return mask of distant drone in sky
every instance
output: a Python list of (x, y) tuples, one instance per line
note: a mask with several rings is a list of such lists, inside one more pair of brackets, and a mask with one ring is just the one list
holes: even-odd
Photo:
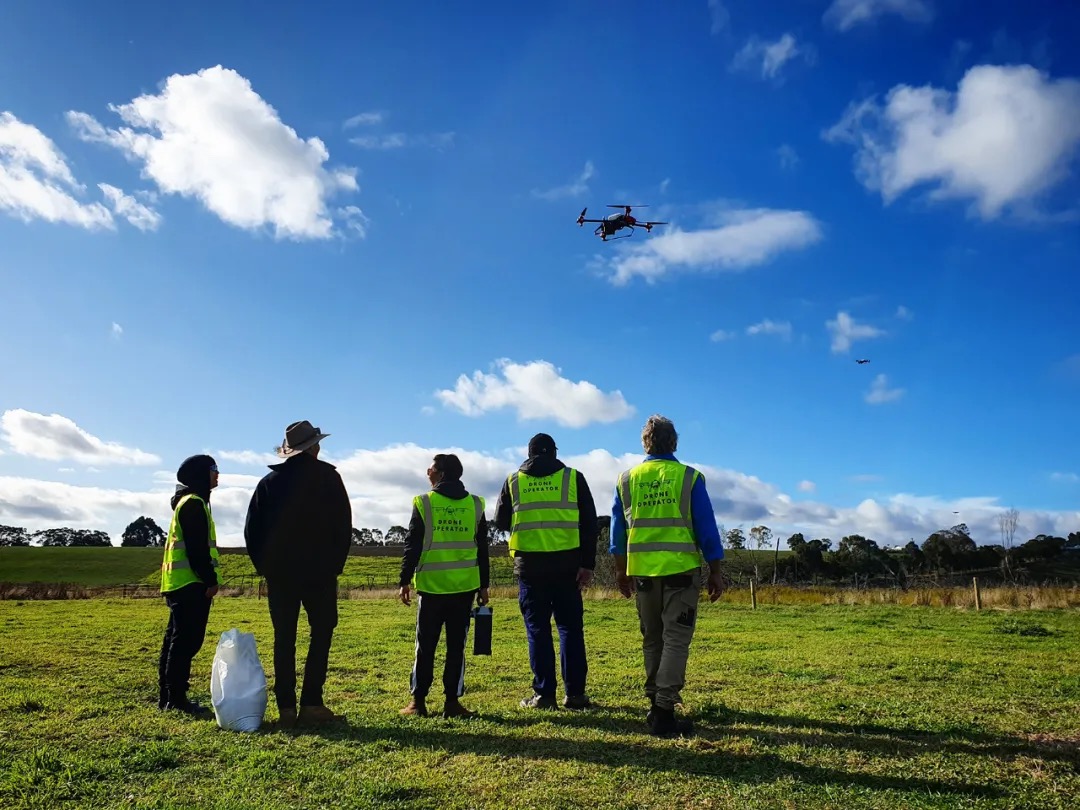
[[(616, 238), (627, 238), (633, 235), (635, 227), (642, 227), (648, 232), (656, 225), (664, 225), (670, 223), (659, 221), (639, 221), (630, 214), (633, 206), (627, 205), (608, 205), (607, 207), (624, 209), (622, 213), (616, 213), (601, 219), (585, 219), (587, 208), (583, 209), (577, 220), (577, 224), (581, 226), (586, 222), (599, 224), (593, 233), (606, 242), (609, 237)], [(621, 236), (614, 236), (615, 232), (628, 227), (631, 232)], [(642, 209), (649, 206), (635, 206)]]
[(870, 362), (870, 360), (868, 359), (857, 359), (855, 362), (858, 364), (866, 364)]

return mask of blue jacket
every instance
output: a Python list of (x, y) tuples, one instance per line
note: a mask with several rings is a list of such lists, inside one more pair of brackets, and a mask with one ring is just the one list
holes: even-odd
[[(694, 535), (706, 562), (711, 562), (724, 558), (724, 552), (711, 501), (707, 492), (704, 476), (700, 475), (695, 482), (691, 494), (691, 507)], [(625, 518), (618, 486), (616, 486), (612, 508), (609, 551), (615, 555), (625, 555), (627, 551), (627, 534)], [(658, 460), (678, 461), (673, 454), (648, 455), (646, 460)]]

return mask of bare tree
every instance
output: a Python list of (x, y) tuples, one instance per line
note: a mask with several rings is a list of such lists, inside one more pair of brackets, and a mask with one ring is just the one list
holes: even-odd
[(1004, 559), (1006, 571), (1006, 575), (1011, 577), (1011, 560), (1015, 534), (1018, 526), (1019, 513), (1014, 507), (998, 515), (999, 528), (1004, 552)]

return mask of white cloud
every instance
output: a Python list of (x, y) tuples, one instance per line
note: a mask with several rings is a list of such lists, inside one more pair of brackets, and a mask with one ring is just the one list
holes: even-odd
[(414, 135), (400, 132), (359, 136), (350, 139), (350, 143), (362, 149), (386, 151), (408, 147), (428, 147), (438, 149), (445, 148), (453, 144), (455, 133), (451, 131), (439, 133)]
[(714, 342), (720, 342), (730, 340), (736, 338), (736, 333), (730, 330), (718, 329), (710, 335), (710, 340)]
[(522, 420), (552, 419), (560, 425), (579, 428), (595, 422), (608, 423), (629, 417), (635, 412), (618, 390), (606, 393), (588, 381), (573, 382), (561, 376), (561, 371), (547, 361), (536, 361), (520, 364), (504, 358), (495, 362), (495, 373), (474, 372), (472, 376), (461, 374), (453, 389), (436, 391), (436, 396), (444, 405), (472, 417), (492, 411), (512, 407)]
[(99, 202), (82, 203), (74, 196), (85, 192), (85, 187), (77, 182), (64, 156), (50, 139), (34, 126), (22, 122), (9, 112), (0, 112), (0, 209), (27, 223), (38, 218), (49, 222), (71, 224), (90, 230), (115, 228), (113, 217), (107, 208)]
[(790, 339), (792, 332), (792, 325), (786, 321), (774, 321), (766, 318), (760, 322), (752, 325), (746, 328), (746, 334), (751, 336), (762, 335), (775, 335), (780, 336), (786, 339)]
[(662, 194), (666, 194), (668, 189), (670, 185), (670, 178), (666, 178), (659, 184), (659, 192)]
[(1053, 472), (1050, 476), (1051, 480), (1058, 483), (1080, 483), (1080, 475), (1073, 472)]
[(932, 5), (926, 0), (834, 0), (824, 14), (823, 19), (826, 24), (841, 31), (846, 31), (860, 24), (870, 23), (880, 17), (892, 14), (900, 16), (910, 22), (929, 22), (933, 17)]
[(123, 328), (120, 324), (116, 322), (112, 322), (111, 325), (110, 332), (113, 338), (118, 340), (122, 337), (123, 333)]
[(716, 226), (694, 231), (685, 231), (677, 227), (666, 233), (648, 238), (647, 242), (622, 249), (615, 257), (607, 260), (610, 281), (617, 286), (625, 285), (635, 277), (640, 277), (651, 283), (678, 270), (701, 271), (717, 270), (738, 271), (767, 262), (783, 252), (801, 249), (820, 241), (822, 234), (821, 225), (807, 212), (766, 209), (744, 209), (722, 212)]
[(358, 206), (346, 206), (337, 210), (337, 213), (344, 227), (348, 230), (362, 238), (366, 237), (368, 227), (370, 224), (370, 219)]
[(711, 25), (710, 30), (713, 35), (721, 33), (728, 25), (730, 21), (730, 14), (721, 0), (708, 0), (708, 5), (710, 13), (710, 19)]
[(343, 125), (343, 129), (366, 126), (374, 126), (383, 123), (386, 115), (380, 111), (366, 111), (353, 116), (346, 120)]
[(805, 480), (801, 480), (797, 486), (798, 491), (808, 493), (816, 491), (816, 485), (813, 481)]
[(795, 149), (788, 144), (782, 144), (776, 151), (777, 157), (779, 161), (781, 168), (787, 170), (794, 169), (799, 163), (799, 157)]
[(582, 172), (571, 183), (546, 190), (532, 190), (532, 196), (551, 201), (569, 198), (579, 197), (589, 191), (588, 182), (595, 174), (595, 169), (592, 161), (586, 161)]
[(854, 341), (879, 337), (885, 334), (884, 330), (865, 324), (858, 324), (846, 311), (839, 311), (835, 319), (826, 322), (826, 327), (832, 336), (831, 349), (833, 353), (845, 353), (849, 351)]
[(158, 212), (144, 205), (118, 188), (109, 184), (101, 183), (97, 185), (108, 201), (116, 215), (124, 218), (132, 225), (142, 231), (154, 231), (159, 227), (162, 217)]
[(889, 389), (887, 377), (885, 374), (878, 374), (873, 381), (869, 390), (864, 397), (865, 401), (870, 404), (883, 404), (901, 399), (904, 393), (904, 389), (898, 388)]
[(234, 451), (220, 450), (213, 454), (215, 458), (220, 461), (227, 461), (247, 466), (265, 466), (283, 461), (273, 453), (261, 453), (249, 450)]
[[(860, 533), (883, 545), (904, 544), (910, 537), (920, 543), (932, 532), (964, 520), (977, 542), (999, 543), (997, 519), (1003, 507), (996, 497), (969, 497), (950, 500), (902, 493), (840, 506), (794, 498), (773, 485), (740, 471), (710, 466), (687, 450), (684, 460), (702, 472), (720, 523), (765, 523), (783, 538), (798, 530), (808, 537), (831, 537), (835, 541), (847, 534)], [(519, 465), (523, 452), (519, 447), (491, 454), (454, 446), (430, 447), (407, 444), (374, 449), (362, 449), (326, 458), (340, 470), (353, 504), (354, 525), (381, 528), (408, 523), (412, 496), (429, 488), (424, 471), (435, 453), (454, 452), (462, 459), (466, 488), (486, 499), (488, 516), (493, 514), (497, 496), (505, 477)], [(118, 544), (120, 534), (129, 522), (143, 513), (164, 526), (169, 521), (172, 472), (157, 475), (146, 491), (111, 489), (13, 477), (0, 477), (0, 522), (35, 529), (63, 525), (106, 530)], [(221, 545), (242, 546), (243, 521), (257, 476), (226, 474), (211, 497)], [(559, 455), (568, 465), (584, 472), (601, 513), (605, 515), (618, 473), (643, 459), (642, 453), (615, 456), (603, 448), (582, 453)], [(1047, 533), (1063, 536), (1080, 528), (1080, 511), (1025, 510), (1020, 507), (1026, 537)], [(806, 481), (796, 487), (807, 493)]]
[(762, 79), (778, 80), (785, 65), (801, 55), (806, 63), (811, 64), (815, 61), (815, 51), (807, 46), (800, 47), (793, 35), (785, 32), (779, 39), (773, 42), (768, 42), (756, 36), (751, 37), (744, 46), (735, 56), (732, 63), (732, 69), (759, 72)]
[(143, 95), (126, 104), (109, 106), (128, 126), (109, 130), (88, 114), (70, 111), (66, 118), (84, 140), (111, 144), (142, 165), (142, 176), (154, 181), (162, 192), (196, 199), (225, 222), (250, 231), (271, 226), (275, 237), (297, 240), (327, 238), (335, 232), (327, 201), (336, 193), (358, 190), (354, 168), (324, 168), (330, 154), (319, 138), (301, 139), (253, 89), (249, 81), (234, 71), (218, 66), (193, 74), (168, 76), (159, 95)]
[(902, 320), (910, 320), (913, 318), (913, 314), (906, 306), (901, 305), (896, 309), (895, 317)]
[(0, 433), (11, 448), (18, 454), (46, 460), (73, 460), (85, 464), (146, 465), (161, 463), (159, 457), (136, 448), (130, 448), (115, 442), (106, 442), (88, 433), (71, 420), (58, 414), (44, 415), (21, 409), (6, 410), (0, 417)]
[(883, 105), (873, 98), (849, 106), (842, 119), (823, 134), (827, 141), (852, 143), (856, 149), (856, 176), (869, 190), (879, 191), (886, 205), (916, 186), (929, 185), (932, 199), (964, 199), (973, 201), (973, 210), (984, 219), (994, 219), (1011, 207), (1024, 214), (1038, 199), (1068, 177), (1071, 163), (1080, 145), (1080, 79), (1052, 79), (1030, 66), (980, 66), (969, 69), (954, 93), (944, 89), (898, 85), (889, 92)]

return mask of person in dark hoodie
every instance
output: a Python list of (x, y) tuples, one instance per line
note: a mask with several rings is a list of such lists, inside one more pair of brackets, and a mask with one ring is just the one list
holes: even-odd
[[(274, 630), (274, 691), (281, 726), (317, 724), (342, 719), (324, 704), (323, 695), (333, 634), (338, 621), (337, 580), (343, 571), (351, 543), (352, 513), (349, 495), (335, 466), (318, 459), (321, 440), (328, 435), (305, 420), (290, 424), (277, 454), (286, 461), (269, 466), (271, 471), (258, 484), (249, 503), (244, 532), (247, 551), (257, 572), (266, 579), (270, 614)], [(296, 684), (296, 646), (299, 612), (303, 606), (311, 629), (298, 713), (297, 709)]]
[(528, 442), (528, 459), (505, 482), (498, 498), (494, 521), (497, 529), (510, 532), (509, 545), (519, 586), (519, 603), (526, 627), (533, 680), (533, 695), (520, 701), (523, 708), (556, 709), (556, 673), (551, 621), (553, 615), (560, 639), (561, 671), (565, 690), (564, 707), (577, 710), (592, 706), (586, 694), (587, 663), (583, 627), (583, 605), (581, 592), (592, 580), (599, 529), (594, 501), (584, 475), (556, 458), (556, 444), (549, 434), (539, 433)]
[(461, 481), (463, 468), (458, 456), (451, 454), (436, 454), (427, 472), (432, 491), (414, 498), (400, 573), (399, 596), (404, 605), (411, 605), (411, 589), (415, 588), (419, 597), (416, 625), (415, 658), (410, 680), (411, 700), (400, 714), (427, 716), (426, 698), (433, 681), (435, 653), (442, 627), (446, 626), (446, 654), (443, 673), (444, 717), (470, 717), (476, 714), (461, 705), (460, 698), (465, 692), (465, 650), (474, 596), (482, 607), (489, 599), (489, 560), (484, 498), (468, 493)]
[(173, 512), (166, 541), (162, 566), (161, 591), (170, 612), (159, 659), (159, 708), (177, 710), (195, 716), (206, 716), (209, 711), (188, 698), (192, 660), (203, 645), (213, 597), (217, 594), (220, 582), (219, 563), (215, 526), (210, 506), (210, 492), (218, 484), (218, 469), (214, 459), (207, 455), (196, 455), (186, 459), (177, 471), (178, 484), (170, 502)]

